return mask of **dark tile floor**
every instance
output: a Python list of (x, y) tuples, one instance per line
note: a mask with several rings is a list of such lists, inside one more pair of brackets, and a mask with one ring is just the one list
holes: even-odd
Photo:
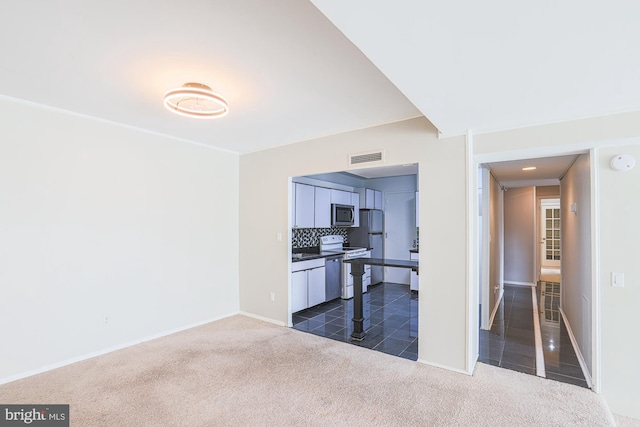
[[(505, 285), (503, 298), (498, 309), (490, 331), (480, 330), (480, 348), (479, 361), (493, 365), (534, 375), (536, 374), (535, 340), (533, 325), (533, 311), (531, 289), (527, 287), (511, 286)], [(542, 282), (538, 288), (538, 296), (541, 320), (540, 325), (546, 375), (547, 378), (580, 386), (587, 387), (586, 383), (562, 318), (559, 312), (559, 283)]]
[(530, 287), (505, 286), (503, 299), (498, 308), (490, 331), (480, 330), (479, 355), (479, 361), (493, 365), (534, 375), (536, 374), (535, 346), (535, 340), (533, 322), (533, 307)]
[(552, 379), (584, 387), (588, 387), (563, 319), (559, 312), (560, 284), (551, 282), (541, 282), (539, 287), (540, 315), (540, 325), (545, 364), (546, 377)]
[(365, 339), (360, 342), (351, 340), (350, 335), (353, 330), (353, 299), (347, 300), (338, 299), (292, 314), (293, 328), (335, 340), (344, 342), (412, 360), (417, 360), (418, 344), (418, 294), (411, 292), (408, 285), (403, 285), (383, 282), (368, 288), (368, 292), (363, 295), (363, 311), (369, 315)]

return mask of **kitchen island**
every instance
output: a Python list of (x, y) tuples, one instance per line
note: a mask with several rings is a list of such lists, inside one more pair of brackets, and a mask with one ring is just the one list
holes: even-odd
[(356, 258), (352, 259), (346, 259), (342, 262), (351, 264), (351, 274), (354, 279), (354, 313), (353, 322), (354, 328), (351, 336), (352, 340), (360, 341), (364, 340), (366, 333), (364, 326), (365, 321), (363, 312), (362, 291), (362, 280), (365, 270), (365, 265), (389, 267), (409, 268), (417, 273), (419, 268), (418, 261), (414, 261), (380, 258)]

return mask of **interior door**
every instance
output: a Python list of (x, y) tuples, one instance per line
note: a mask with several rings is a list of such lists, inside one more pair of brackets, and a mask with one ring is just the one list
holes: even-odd
[[(413, 242), (416, 236), (415, 217), (415, 192), (385, 193), (384, 227), (385, 235), (384, 254), (385, 258), (404, 260), (410, 260), (410, 251), (413, 247)], [(385, 267), (384, 281), (409, 285), (411, 269), (401, 268)]]
[(561, 235), (560, 230), (560, 199), (542, 199), (540, 207), (541, 211), (540, 215), (541, 219), (541, 243), (540, 256), (542, 268), (549, 268), (556, 269), (560, 268), (561, 261), (560, 256)]

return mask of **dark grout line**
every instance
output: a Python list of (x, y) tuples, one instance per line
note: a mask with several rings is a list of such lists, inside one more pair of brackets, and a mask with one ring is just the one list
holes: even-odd
[[(369, 287), (368, 300), (364, 304), (369, 304), (371, 325), (369, 331), (380, 328), (384, 335), (378, 343), (376, 338), (359, 342), (351, 341), (350, 332), (353, 300), (335, 300), (292, 314), (293, 328), (327, 338), (367, 348), (412, 360), (417, 360), (417, 352), (407, 351), (418, 340), (417, 336), (409, 341), (405, 339), (392, 336), (399, 331), (412, 330), (412, 325), (415, 321), (415, 329), (417, 334), (417, 312), (411, 314), (412, 306), (417, 299), (417, 294), (411, 293), (409, 286), (385, 283)], [(347, 326), (337, 332), (327, 333), (327, 326), (332, 325), (337, 319), (342, 319)], [(394, 349), (384, 348), (385, 340), (389, 344), (394, 342), (397, 344)], [(335, 316), (330, 319), (325, 315), (332, 312)], [(319, 316), (324, 316), (323, 322), (315, 318)], [(310, 321), (313, 326), (309, 330)], [(318, 322), (316, 326), (314, 319)], [(381, 315), (385, 316), (377, 319)]]
[[(564, 319), (560, 316), (556, 326), (550, 326), (549, 322), (544, 322), (544, 299), (541, 293), (539, 310), (533, 310), (533, 293), (528, 289), (523, 290), (518, 287), (511, 287), (507, 285), (498, 309), (503, 315), (500, 320), (496, 317), (490, 331), (480, 331), (480, 350), (479, 361), (493, 365), (530, 374), (536, 375), (535, 358), (526, 354), (535, 355), (535, 341), (533, 333), (533, 327), (534, 315), (541, 319), (540, 332), (544, 356), (544, 363), (546, 378), (587, 388), (588, 386), (584, 377), (576, 379), (575, 375), (581, 371), (573, 346), (567, 334)], [(569, 358), (578, 365), (555, 360), (563, 355)], [(532, 309), (522, 302), (527, 299), (528, 292)], [(528, 330), (529, 323), (526, 319), (530, 319), (531, 327), (531, 335)], [(541, 284), (537, 290), (543, 290)], [(532, 352), (527, 351), (528, 346)], [(552, 343), (554, 348), (550, 349)]]

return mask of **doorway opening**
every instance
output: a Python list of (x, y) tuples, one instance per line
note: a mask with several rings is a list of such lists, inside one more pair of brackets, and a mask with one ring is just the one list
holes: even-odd
[(540, 263), (539, 279), (543, 281), (560, 283), (561, 269), (561, 239), (560, 198), (539, 198), (539, 206), (540, 243), (539, 257)]
[[(479, 361), (506, 368), (586, 387), (591, 387), (590, 371), (591, 340), (580, 340), (585, 330), (591, 331), (591, 307), (581, 301), (574, 303), (576, 293), (591, 292), (591, 280), (586, 287), (578, 289), (574, 275), (591, 278), (591, 259), (567, 251), (565, 240), (570, 248), (579, 242), (588, 241), (591, 230), (591, 218), (586, 215), (578, 225), (574, 216), (576, 203), (588, 210), (591, 202), (589, 153), (551, 158), (523, 159), (482, 164), (479, 175), (479, 197), (481, 208), (479, 214), (480, 306)], [(561, 263), (564, 256), (583, 266), (580, 272), (561, 270)], [(562, 285), (565, 279), (568, 283), (566, 290)], [(481, 307), (489, 302), (490, 307)]]
[[(351, 264), (339, 262), (343, 270), (337, 274), (327, 274), (331, 269), (325, 264), (326, 289), (330, 289), (328, 277), (339, 277), (338, 289), (346, 290), (337, 294), (325, 292), (324, 299), (315, 298), (311, 301), (310, 296), (319, 296), (320, 292), (309, 292), (319, 287), (323, 258), (328, 255), (322, 249), (322, 240), (333, 236), (344, 242), (343, 251), (345, 259), (361, 249), (368, 249), (369, 257), (411, 260), (411, 251), (418, 252), (418, 231), (416, 219), (418, 174), (417, 163), (396, 166), (380, 167), (302, 176), (292, 178), (292, 223), (290, 299), (290, 326), (298, 330), (412, 360), (418, 359), (418, 291), (410, 288), (412, 272), (383, 271), (382, 267), (371, 266), (364, 271), (362, 300), (363, 304), (365, 337), (362, 341), (351, 339), (354, 328), (354, 292), (353, 279), (347, 272)], [(325, 211), (335, 202), (354, 212), (354, 225), (335, 225)], [(315, 259), (319, 260), (307, 270), (299, 267), (300, 263)], [(307, 222), (298, 221), (298, 215)]]

